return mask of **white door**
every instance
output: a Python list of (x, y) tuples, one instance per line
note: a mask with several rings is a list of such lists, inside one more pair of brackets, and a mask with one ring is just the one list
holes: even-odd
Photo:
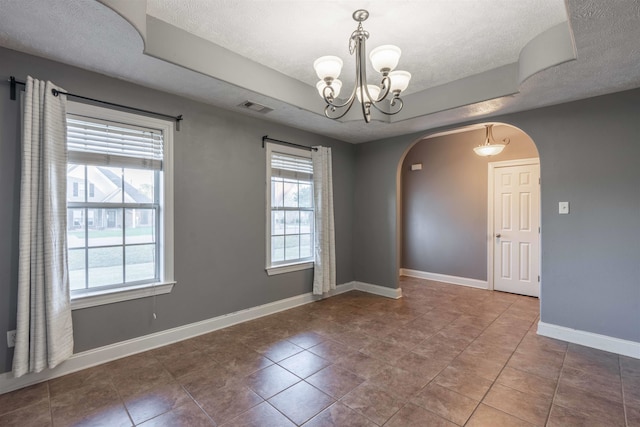
[(539, 245), (540, 207), (539, 164), (528, 164), (524, 165), (499, 167), (494, 168), (494, 246), (494, 289), (501, 291), (539, 297)]

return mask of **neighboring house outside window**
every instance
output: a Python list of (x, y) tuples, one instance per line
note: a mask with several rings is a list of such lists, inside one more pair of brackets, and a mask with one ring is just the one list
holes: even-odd
[(69, 102), (67, 117), (67, 142), (69, 158), (67, 169), (67, 221), (68, 261), (72, 306), (77, 308), (170, 292), (173, 285), (173, 208), (171, 159), (173, 124), (165, 121), (103, 108)]
[(310, 151), (296, 148), (267, 143), (266, 151), (267, 155), (267, 223), (266, 250), (267, 254), (266, 269), (269, 275), (304, 269), (313, 267), (314, 255), (314, 217), (313, 194), (313, 169)]

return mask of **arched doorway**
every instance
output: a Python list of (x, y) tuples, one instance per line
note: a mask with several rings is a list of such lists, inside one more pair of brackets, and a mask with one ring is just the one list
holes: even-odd
[[(496, 289), (537, 296), (539, 288), (539, 165), (538, 152), (532, 139), (519, 128), (503, 123), (491, 123), (496, 141), (509, 140), (503, 152), (496, 156), (480, 157), (472, 149), (483, 143), (485, 138), (485, 123), (424, 136), (412, 144), (405, 152), (398, 165), (398, 262), (400, 274), (455, 284), (490, 289), (499, 284)], [(529, 177), (521, 182), (535, 185), (538, 196), (528, 199), (518, 192), (505, 197), (503, 188), (494, 194), (497, 185), (502, 183), (503, 179), (495, 180), (493, 174), (510, 169), (516, 174)], [(500, 233), (501, 224), (511, 221), (512, 225), (525, 220), (529, 221), (530, 232), (525, 239), (531, 239), (529, 247), (525, 240), (517, 240), (514, 233)], [(530, 283), (531, 287), (503, 287), (508, 281)], [(511, 210), (505, 208), (508, 204), (495, 197), (510, 198)], [(528, 164), (534, 165), (525, 171), (518, 170)], [(502, 221), (501, 215), (516, 215)], [(520, 203), (528, 204), (520, 211)], [(513, 184), (520, 184), (515, 178)]]

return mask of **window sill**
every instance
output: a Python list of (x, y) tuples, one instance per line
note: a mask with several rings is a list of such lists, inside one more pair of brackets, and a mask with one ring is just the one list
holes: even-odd
[(71, 310), (81, 309), (118, 302), (148, 297), (170, 293), (176, 283), (175, 281), (148, 284), (118, 289), (113, 289), (91, 292), (71, 298)]
[(312, 261), (308, 262), (293, 264), (282, 265), (271, 267), (266, 268), (266, 271), (269, 276), (291, 272), (313, 268), (315, 262)]

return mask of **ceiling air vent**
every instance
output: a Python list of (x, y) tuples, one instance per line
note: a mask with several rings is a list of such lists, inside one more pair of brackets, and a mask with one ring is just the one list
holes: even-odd
[(259, 113), (265, 114), (270, 112), (274, 110), (273, 109), (257, 103), (247, 100), (238, 105), (240, 106), (239, 107), (245, 108)]

